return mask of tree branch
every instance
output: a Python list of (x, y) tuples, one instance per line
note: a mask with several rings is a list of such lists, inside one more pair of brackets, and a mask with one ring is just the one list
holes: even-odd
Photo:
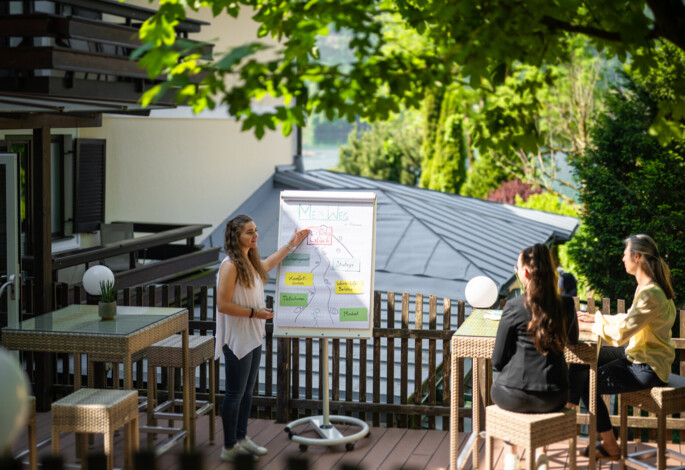
[(580, 25), (564, 21), (546, 15), (541, 18), (541, 23), (551, 29), (557, 29), (569, 32), (585, 34), (585, 35), (607, 40), (612, 41), (621, 42), (621, 37), (619, 33), (604, 30), (588, 26)]

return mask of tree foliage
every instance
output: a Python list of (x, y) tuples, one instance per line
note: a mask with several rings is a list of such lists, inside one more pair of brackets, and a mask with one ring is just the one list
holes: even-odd
[(503, 164), (494, 152), (485, 152), (476, 159), (469, 170), (465, 184), (461, 187), (460, 192), (461, 195), (474, 197), (484, 199), (493, 191), (497, 189), (502, 183), (508, 180), (522, 177), (523, 174), (518, 167), (510, 167)]
[[(498, 95), (506, 105), (493, 107), (484, 119), (482, 131), (474, 137), (488, 147), (515, 148), (534, 153), (540, 141), (533, 115), (544, 105), (540, 91), (557, 80), (554, 69), (549, 67), (569, 58), (568, 38), (581, 34), (589, 37), (596, 49), (622, 61), (631, 60), (634, 68), (644, 72), (655, 66), (654, 45), (661, 40), (685, 49), (685, 4), (661, 0), (592, 2), (587, 0), (551, 1), (547, 0), (483, 2), (477, 0), (426, 2), (403, 0), (356, 1), (303, 0), (168, 0), (161, 2), (158, 12), (144, 23), (139, 34), (145, 43), (136, 53), (152, 78), (163, 77), (165, 81), (148, 91), (142, 100), (146, 104), (169, 91), (198, 110), (225, 102), (231, 114), (242, 120), (244, 129), (252, 129), (258, 137), (280, 123), (286, 136), (294, 125), (305, 126), (307, 116), (321, 111), (331, 118), (383, 120), (404, 107), (419, 107), (426, 89), (458, 81), (497, 98), (499, 86), (514, 78), (510, 96)], [(253, 18), (259, 25), (259, 37), (273, 37), (279, 44), (268, 54), (258, 55), (266, 47), (258, 41), (237, 46), (223, 55), (204, 61), (197, 47), (187, 41), (177, 40), (174, 28), (186, 14), (186, 7), (193, 10), (209, 7), (214, 15), (228, 14), (236, 18), (242, 8), (254, 12)], [(350, 31), (354, 61), (347, 67), (321, 62), (317, 49), (317, 37), (326, 35), (330, 29)], [(416, 47), (399, 47), (392, 26), (398, 24), (423, 39)], [(664, 101), (655, 117), (664, 120), (685, 110), (682, 94), (678, 100)], [(271, 112), (259, 113), (250, 108), (252, 102), (268, 95), (284, 101)], [(655, 127), (659, 130), (673, 130), (672, 126)], [(308, 89), (307, 83), (316, 83), (315, 90)]]
[[(624, 87), (616, 91), (609, 101), (609, 112), (602, 117), (593, 133), (593, 143), (585, 157), (573, 161), (579, 177), (583, 182), (581, 197), (583, 207), (581, 228), (570, 243), (569, 252), (582, 274), (599, 293), (616, 298), (632, 299), (635, 286), (634, 279), (626, 273), (621, 262), (623, 249), (622, 240), (630, 234), (647, 233), (654, 238), (671, 268), (673, 283), (681, 305), (685, 284), (685, 151), (685, 141), (675, 138), (665, 147), (648, 131), (655, 116), (660, 112), (657, 96), (668, 91), (654, 87), (655, 82), (647, 89), (631, 80)], [(678, 65), (665, 62), (661, 72), (668, 75), (669, 69)], [(678, 52), (678, 61), (683, 65), (683, 54)], [(645, 83), (645, 77), (640, 77), (637, 82)]]
[(424, 107), (424, 126), (420, 186), (424, 188), (450, 193), (458, 193), (466, 178), (466, 166), (468, 151), (465, 144), (463, 102), (458, 89), (451, 88), (442, 93), (443, 88), (438, 92), (429, 92)]
[(360, 131), (355, 127), (349, 136), (347, 146), (340, 146), (340, 154), (338, 170), (347, 173), (372, 178), (398, 182), (402, 184), (413, 186), (417, 184), (420, 171), (421, 153), (421, 129), (417, 119), (410, 113), (403, 113), (393, 120), (374, 123), (368, 130)]

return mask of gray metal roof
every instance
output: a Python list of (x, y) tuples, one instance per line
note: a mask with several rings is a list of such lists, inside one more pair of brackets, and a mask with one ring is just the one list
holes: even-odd
[[(278, 171), (232, 214), (227, 219), (242, 213), (252, 216), (260, 230), (259, 248), (262, 255), (267, 255), (277, 249), (280, 190), (319, 190), (372, 191), (377, 194), (375, 281), (374, 290), (430, 294), (453, 299), (464, 299), (464, 287), (473, 276), (485, 275), (493, 279), (504, 295), (513, 279), (513, 266), (521, 249), (536, 243), (564, 242), (570, 240), (578, 226), (578, 219), (471, 198), (324, 170), (302, 172), (286, 169)], [(225, 224), (221, 224), (203, 243), (212, 246), (223, 246)]]

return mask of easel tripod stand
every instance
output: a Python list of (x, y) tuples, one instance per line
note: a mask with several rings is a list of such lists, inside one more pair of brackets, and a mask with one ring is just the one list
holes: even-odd
[[(359, 419), (347, 416), (335, 415), (329, 415), (328, 341), (328, 338), (322, 338), (323, 344), (323, 363), (322, 367), (323, 391), (323, 415), (307, 417), (292, 421), (286, 425), (285, 430), (292, 441), (299, 443), (300, 451), (306, 451), (309, 445), (345, 445), (346, 450), (353, 450), (355, 445), (355, 441), (369, 436), (369, 427), (367, 423)], [(313, 438), (301, 436), (294, 432), (293, 429), (304, 424), (311, 424), (315, 431), (319, 434), (320, 438)], [(361, 430), (353, 434), (345, 436), (336, 429), (332, 422), (344, 423), (359, 426)]]

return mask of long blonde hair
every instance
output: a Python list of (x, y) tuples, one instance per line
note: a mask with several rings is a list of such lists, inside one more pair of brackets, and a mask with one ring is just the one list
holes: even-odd
[(256, 272), (261, 278), (264, 283), (268, 280), (268, 275), (262, 265), (259, 253), (257, 248), (250, 248), (246, 257), (240, 243), (240, 237), (246, 224), (254, 220), (246, 215), (238, 215), (227, 222), (226, 226), (224, 250), (237, 268), (238, 282), (246, 288), (252, 287), (254, 283), (254, 279), (253, 272)]
[(671, 282), (670, 270), (666, 262), (660, 255), (656, 243), (649, 235), (643, 234), (638, 234), (627, 237), (623, 242), (629, 249), (633, 260), (638, 252), (641, 254), (639, 265), (643, 272), (656, 282), (664, 292), (668, 299), (675, 299), (675, 294)]

